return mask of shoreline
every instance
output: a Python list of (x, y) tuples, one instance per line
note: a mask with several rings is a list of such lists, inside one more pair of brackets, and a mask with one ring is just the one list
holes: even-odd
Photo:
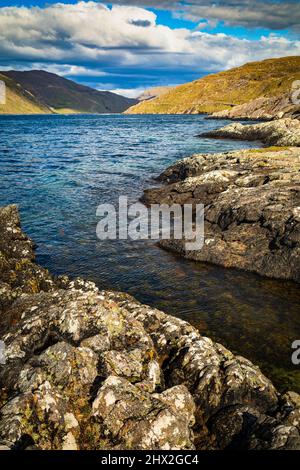
[[(55, 278), (34, 263), (33, 242), (22, 232), (16, 205), (0, 209), (1, 251), (6, 269), (2, 274), (14, 272), (15, 276), (3, 279), (7, 287), (7, 303), (1, 316), (11, 323), (4, 336), (6, 364), (0, 366), (2, 412), (0, 423), (0, 442), (8, 448), (71, 449), (210, 449), (300, 449), (300, 396), (292, 392), (281, 395), (251, 362), (239, 356), (235, 356), (222, 346), (203, 336), (188, 323), (141, 304), (127, 294), (98, 290), (93, 283), (77, 279), (71, 282), (66, 275)], [(28, 436), (26, 441), (22, 440), (24, 433)], [(253, 419), (244, 421), (250, 414)]]
[[(195, 449), (199, 450), (240, 449), (300, 449), (300, 396), (293, 392), (280, 394), (258, 368), (245, 358), (234, 355), (222, 346), (201, 335), (198, 330), (188, 323), (140, 303), (126, 294), (99, 290), (93, 283), (78, 279), (72, 281), (66, 276), (53, 277), (44, 269), (35, 264), (33, 244), (20, 229), (20, 221), (15, 207), (11, 206), (0, 210), (0, 226), (3, 232), (1, 251), (4, 270), (4, 295), (1, 305), (3, 312), (1, 319), (10, 323), (3, 336), (7, 363), (0, 366), (1, 391), (2, 416), (0, 423), (0, 443), (10, 449), (139, 449)], [(188, 178), (199, 178), (202, 164), (197, 156), (179, 161), (163, 173), (162, 180), (171, 184), (186, 183)], [(240, 178), (248, 178), (247, 174), (234, 174), (222, 169), (221, 173), (215, 172), (211, 182), (219, 188)], [(224, 155), (250, 153), (252, 160), (262, 162), (267, 148), (224, 153)], [(270, 159), (287, 150), (270, 151)], [(262, 184), (261, 176), (258, 172), (258, 187), (268, 186), (269, 182)], [(289, 149), (292, 159), (294, 151), (298, 155), (298, 149)], [(181, 164), (192, 159), (194, 164)]]
[(276, 146), (281, 147), (300, 146), (300, 121), (296, 119), (287, 118), (252, 124), (233, 123), (224, 127), (200, 134), (199, 137), (206, 137), (216, 139), (247, 140), (245, 141), (260, 141), (267, 146)]
[(180, 160), (165, 170), (157, 179), (163, 186), (145, 190), (141, 200), (147, 207), (153, 204), (205, 204), (205, 245), (200, 251), (186, 251), (184, 240), (161, 240), (160, 246), (191, 260), (208, 262), (226, 267), (238, 268), (272, 278), (300, 281), (300, 210), (300, 196), (299, 173), (300, 151), (299, 147), (272, 147), (215, 154), (200, 154)]

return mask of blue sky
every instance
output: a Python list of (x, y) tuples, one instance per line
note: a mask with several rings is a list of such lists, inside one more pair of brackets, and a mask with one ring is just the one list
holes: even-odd
[(300, 1), (260, 0), (226, 0), (222, 1), (198, 0), (116, 0), (113, 4), (105, 2), (68, 0), (2, 0), (0, 11), (0, 70), (12, 68), (22, 70), (39, 68), (51, 71), (96, 88), (111, 90), (130, 96), (136, 96), (145, 89), (154, 86), (179, 84), (196, 79), (206, 74), (230, 68), (253, 60), (290, 55), (299, 55), (300, 49), (299, 31), (300, 19)]

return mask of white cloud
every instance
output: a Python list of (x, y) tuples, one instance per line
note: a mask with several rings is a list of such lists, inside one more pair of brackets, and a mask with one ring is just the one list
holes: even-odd
[(106, 77), (113, 76), (115, 75), (100, 70), (96, 68), (91, 68), (83, 66), (72, 65), (68, 64), (47, 63), (37, 62), (30, 62), (25, 64), (22, 62), (12, 62), (8, 65), (1, 65), (0, 67), (2, 71), (6, 71), (13, 70), (19, 71), (42, 70), (59, 75), (67, 77), (84, 77), (89, 78)]
[(221, 2), (217, 2), (208, 0), (192, 0), (182, 9), (182, 16), (196, 22), (203, 18), (208, 20), (223, 21), (227, 24), (232, 25), (236, 25), (253, 28), (263, 27), (273, 30), (280, 30), (288, 28), (292, 28), (299, 29), (300, 21), (300, 10), (298, 0), (293, 0), (281, 2), (274, 0), (245, 0), (242, 2), (239, 0), (225, 0)]
[(13, 62), (8, 65), (2, 65), (1, 68), (2, 71), (7, 71), (12, 69), (20, 71), (38, 70), (42, 69), (48, 72), (56, 74), (65, 76), (90, 77), (104, 77), (112, 75), (106, 72), (99, 70), (95, 68), (90, 68), (82, 66), (73, 65), (67, 64), (45, 63), (39, 62), (31, 62), (25, 66), (23, 63)]
[(115, 3), (129, 5), (140, 5), (164, 9), (173, 10), (176, 17), (183, 17), (197, 23), (203, 19), (217, 22), (222, 21), (230, 25), (237, 25), (244, 26), (248, 28), (267, 28), (273, 30), (280, 30), (290, 28), (299, 29), (300, 23), (300, 15), (299, 0), (277, 1), (279, 0), (179, 0), (115, 0)]
[[(130, 98), (137, 98), (143, 94), (145, 92), (146, 88), (144, 87), (137, 87), (139, 88), (126, 89), (122, 88), (112, 89), (108, 90), (114, 93)], [(106, 88), (104, 91), (108, 91), (107, 90)], [(99, 91), (104, 90), (102, 89)]]
[(0, 57), (11, 62), (26, 61), (33, 63), (43, 63), (48, 65), (41, 67), (55, 70), (59, 73), (72, 76), (86, 75), (103, 76), (106, 68), (124, 70), (128, 69), (191, 70), (200, 72), (221, 70), (253, 60), (290, 55), (298, 55), (300, 51), (300, 42), (272, 35), (251, 41), (222, 34), (211, 34), (207, 32), (184, 29), (174, 29), (158, 24), (154, 13), (145, 9), (132, 6), (116, 6), (109, 8), (96, 2), (80, 2), (74, 5), (57, 3), (44, 8), (6, 7), (0, 8)]
[[(1, 41), (1, 48), (4, 53), (10, 51), (17, 56), (33, 58), (43, 54), (45, 59), (72, 57), (76, 53), (81, 53), (92, 59), (101, 59), (102, 55), (115, 54), (116, 49), (124, 49), (128, 54), (132, 50), (154, 49), (174, 52), (185, 48), (185, 30), (172, 30), (168, 27), (156, 25), (156, 15), (144, 8), (117, 6), (110, 8), (96, 2), (80, 2), (74, 5), (68, 4), (55, 4), (45, 8), (33, 7), (29, 8), (21, 7), (4, 7), (0, 9)], [(141, 27), (146, 22), (147, 28)]]
[(51, 64), (47, 66), (41, 64), (37, 64), (35, 68), (42, 68), (50, 72), (66, 76), (76, 76), (81, 77), (79, 76), (90, 77), (102, 77), (110, 75), (103, 71), (97, 69), (74, 65), (64, 64)]

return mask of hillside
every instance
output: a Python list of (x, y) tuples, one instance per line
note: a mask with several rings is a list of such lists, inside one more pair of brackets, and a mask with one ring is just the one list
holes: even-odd
[(141, 101), (153, 99), (161, 96), (169, 91), (175, 87), (169, 86), (158, 86), (160, 87), (155, 87), (148, 89), (147, 89), (139, 96), (137, 97), (138, 101)]
[(272, 99), (283, 96), (291, 91), (292, 83), (296, 80), (300, 80), (300, 57), (295, 56), (276, 59), (269, 59), (259, 62), (250, 63), (227, 71), (209, 75), (198, 80), (177, 87), (155, 99), (148, 101), (144, 101), (126, 111), (131, 114), (188, 114), (211, 113), (233, 108), (238, 105), (249, 103), (261, 97)]
[(32, 94), (16, 84), (12, 79), (0, 73), (0, 80), (4, 82), (6, 86), (6, 104), (0, 104), (0, 114), (46, 114), (52, 112), (49, 108), (38, 101)]
[[(100, 91), (81, 85), (52, 73), (40, 70), (20, 72), (16, 71), (0, 72), (11, 80), (8, 86), (10, 94), (10, 89), (18, 87), (28, 91), (25, 92), (32, 95), (37, 102), (42, 103), (42, 107), (51, 108), (44, 112), (69, 113), (121, 113), (130, 106), (136, 103), (136, 101), (107, 91)], [(31, 113), (30, 109), (21, 111), (18, 106), (20, 102), (16, 102), (12, 111), (9, 105), (7, 112), (14, 113), (12, 112), (23, 113), (21, 112)]]

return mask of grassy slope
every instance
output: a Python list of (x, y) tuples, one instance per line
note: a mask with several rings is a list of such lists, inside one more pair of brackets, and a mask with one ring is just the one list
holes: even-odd
[(0, 80), (4, 81), (6, 85), (6, 104), (0, 104), (0, 114), (47, 114), (52, 112), (28, 92), (21, 87), (17, 85), (14, 81), (4, 75), (0, 74)]
[(32, 94), (16, 84), (13, 80), (1, 74), (0, 75), (0, 80), (4, 81), (6, 85), (6, 104), (0, 104), (0, 114), (47, 114), (51, 113), (50, 109), (38, 101)]
[(176, 88), (173, 86), (161, 86), (159, 87), (153, 87), (145, 90), (138, 98), (139, 101), (142, 101), (151, 99), (156, 98), (166, 93), (172, 89), (172, 88)]
[(300, 57), (296, 56), (276, 59), (269, 59), (264, 61), (249, 63), (237, 68), (204, 77), (204, 78), (180, 86), (173, 89), (169, 92), (153, 100), (143, 102), (130, 108), (126, 113), (135, 114), (159, 114), (210, 113), (230, 108), (236, 105), (246, 103), (253, 99), (263, 96), (278, 96), (290, 90), (292, 82), (300, 79)]

